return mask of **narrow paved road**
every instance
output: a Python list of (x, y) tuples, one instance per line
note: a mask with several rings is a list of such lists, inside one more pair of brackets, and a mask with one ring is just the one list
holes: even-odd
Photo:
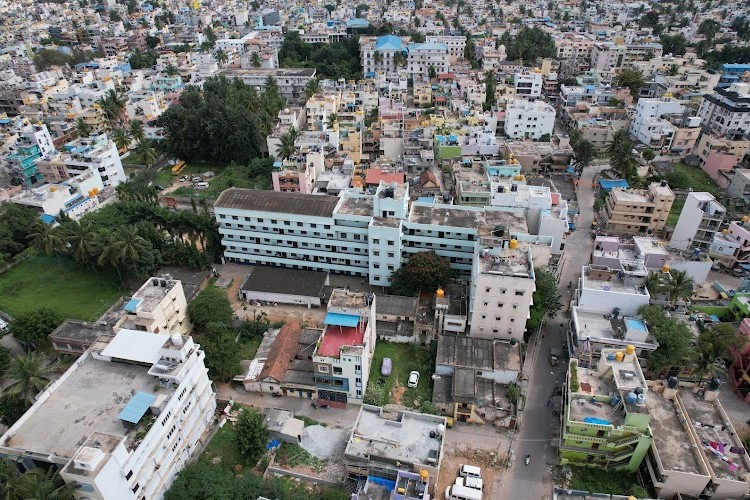
[[(515, 460), (503, 475), (498, 499), (528, 500), (540, 500), (550, 497), (552, 485), (549, 466), (557, 461), (556, 442), (560, 425), (559, 419), (552, 414), (551, 400), (556, 386), (562, 387), (568, 364), (562, 362), (557, 366), (549, 366), (549, 352), (552, 347), (561, 347), (564, 340), (564, 334), (560, 325), (565, 321), (572, 292), (580, 275), (581, 268), (589, 262), (593, 245), (590, 233), (593, 216), (594, 197), (592, 185), (593, 176), (607, 165), (586, 168), (580, 180), (577, 192), (579, 212), (576, 222), (577, 230), (567, 236), (559, 282), (562, 298), (563, 308), (554, 319), (549, 320), (544, 328), (541, 339), (532, 334), (529, 358), (533, 365), (525, 373), (529, 378), (526, 388), (526, 403), (520, 429), (513, 443)], [(530, 464), (525, 466), (525, 456), (531, 454)], [(573, 282), (572, 290), (568, 289), (568, 282)]]

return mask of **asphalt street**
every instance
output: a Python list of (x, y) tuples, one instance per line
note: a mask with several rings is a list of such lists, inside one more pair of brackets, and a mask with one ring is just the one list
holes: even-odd
[[(594, 242), (590, 237), (590, 230), (593, 219), (594, 194), (592, 187), (593, 176), (607, 165), (587, 167), (582, 176), (577, 190), (579, 213), (575, 222), (578, 229), (567, 236), (559, 282), (563, 307), (556, 317), (547, 321), (540, 335), (532, 334), (527, 365), (523, 368), (528, 380), (526, 384), (526, 402), (520, 428), (511, 445), (514, 459), (502, 478), (499, 499), (518, 500), (539, 500), (551, 497), (551, 484), (550, 465), (556, 462), (560, 420), (552, 412), (561, 409), (552, 407), (551, 399), (557, 386), (562, 388), (568, 364), (561, 361), (556, 367), (549, 364), (549, 352), (552, 347), (561, 347), (564, 340), (564, 334), (561, 326), (566, 319), (569, 302), (583, 266), (589, 262)], [(529, 466), (524, 463), (526, 455), (531, 455)], [(572, 281), (572, 288), (567, 287)]]

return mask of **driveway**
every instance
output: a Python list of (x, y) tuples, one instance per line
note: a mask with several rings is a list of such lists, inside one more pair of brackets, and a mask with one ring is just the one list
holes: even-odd
[[(525, 387), (526, 401), (518, 433), (510, 446), (513, 453), (510, 467), (500, 479), (500, 488), (496, 490), (496, 498), (509, 499), (549, 499), (552, 485), (550, 465), (557, 463), (558, 455), (557, 444), (559, 439), (560, 423), (559, 418), (552, 415), (553, 409), (549, 402), (556, 387), (562, 387), (568, 363), (561, 363), (555, 367), (549, 366), (548, 355), (552, 347), (561, 348), (566, 335), (561, 326), (565, 321), (571, 298), (571, 294), (580, 275), (581, 268), (589, 262), (593, 246), (588, 230), (593, 220), (592, 206), (595, 198), (592, 188), (592, 181), (595, 174), (607, 166), (600, 165), (585, 169), (577, 188), (578, 206), (582, 208), (577, 217), (577, 225), (580, 229), (569, 234), (565, 245), (566, 251), (562, 259), (559, 286), (562, 296), (563, 308), (554, 319), (548, 320), (541, 337), (537, 334), (532, 335), (523, 373), (528, 377)], [(528, 466), (523, 462), (526, 455), (532, 455)], [(573, 282), (572, 289), (568, 289), (568, 282)]]

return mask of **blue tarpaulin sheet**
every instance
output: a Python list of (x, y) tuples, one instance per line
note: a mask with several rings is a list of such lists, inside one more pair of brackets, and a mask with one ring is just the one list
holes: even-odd
[(141, 299), (130, 299), (125, 305), (122, 310), (124, 310), (131, 313), (135, 313), (137, 309), (137, 307), (141, 301)]
[(614, 188), (622, 188), (626, 189), (630, 187), (627, 181), (623, 179), (615, 180), (599, 179), (599, 183), (602, 189), (608, 191)]
[(359, 322), (359, 316), (354, 315), (350, 315), (335, 313), (327, 313), (325, 320), (325, 324), (330, 325), (342, 326), (349, 327), (356, 327)]
[(156, 396), (151, 394), (140, 391), (138, 391), (131, 399), (126, 406), (120, 413), (118, 417), (119, 419), (130, 423), (137, 424), (144, 415), (156, 398)]
[(600, 425), (611, 425), (611, 422), (605, 419), (602, 419), (594, 417), (585, 417), (584, 420), (585, 423), (588, 423)]

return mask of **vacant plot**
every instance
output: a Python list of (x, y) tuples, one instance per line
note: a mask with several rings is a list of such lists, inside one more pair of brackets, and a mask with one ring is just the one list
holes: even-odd
[(711, 179), (707, 173), (698, 167), (689, 166), (679, 163), (673, 165), (673, 170), (667, 177), (669, 184), (672, 189), (678, 189), (686, 190), (691, 189), (696, 192), (708, 192), (716, 196), (721, 195), (721, 190), (715, 182)]
[(249, 463), (247, 459), (238, 449), (234, 440), (235, 432), (233, 424), (227, 420), (225, 425), (218, 430), (212, 439), (201, 457), (201, 459), (214, 464), (218, 464), (230, 470), (234, 470), (238, 466), (242, 469), (251, 469), (256, 465), (253, 463)]
[[(432, 395), (432, 375), (434, 371), (435, 350), (427, 347), (422, 347), (412, 344), (404, 344), (378, 341), (373, 358), (368, 386), (366, 394), (366, 401), (380, 405), (388, 403), (402, 404), (408, 407), (418, 407), (426, 401), (431, 401)], [(419, 371), (420, 375), (418, 386), (414, 388), (407, 388), (407, 381), (409, 373), (414, 370)], [(381, 366), (383, 358), (390, 358), (392, 362), (392, 373), (386, 377), (381, 376)]]
[(87, 321), (92, 321), (102, 314), (119, 298), (125, 294), (114, 271), (90, 270), (66, 258), (35, 255), (0, 276), (0, 310), (13, 316), (45, 306), (67, 317)]
[(674, 201), (667, 219), (666, 224), (672, 226), (676, 225), (685, 202), (685, 198), (681, 197), (676, 197)]

